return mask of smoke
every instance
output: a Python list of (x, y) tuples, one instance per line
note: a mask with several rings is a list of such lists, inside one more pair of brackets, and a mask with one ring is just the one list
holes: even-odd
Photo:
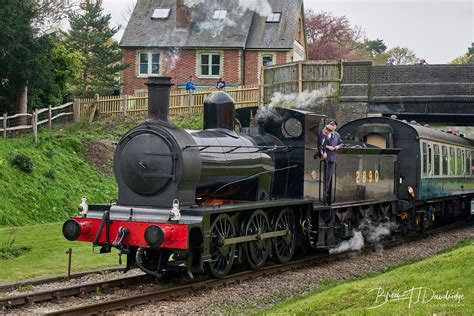
[(272, 97), (270, 103), (267, 105), (260, 106), (257, 112), (255, 118), (263, 120), (272, 119), (275, 121), (279, 121), (283, 118), (273, 109), (276, 107), (282, 108), (299, 109), (304, 109), (310, 107), (311, 105), (315, 105), (323, 103), (328, 96), (332, 95), (334, 91), (331, 87), (328, 86), (317, 90), (310, 91), (306, 90), (301, 93), (284, 94), (279, 92), (275, 92)]
[(266, 16), (270, 15), (273, 11), (271, 6), (267, 0), (239, 0), (239, 7), (243, 10), (249, 10), (254, 12), (263, 17)]
[[(210, 31), (212, 37), (216, 37), (223, 32), (225, 27), (236, 27), (239, 22), (230, 17), (230, 12), (227, 12), (224, 19), (213, 19), (213, 13), (207, 16), (206, 20), (198, 23), (197, 26), (201, 31)], [(272, 13), (272, 9), (268, 1), (269, 0), (239, 0), (235, 9), (236, 10), (232, 10), (232, 14), (239, 18), (245, 14), (247, 10), (254, 12), (262, 16), (267, 16)], [(185, 0), (184, 4), (190, 8), (191, 8), (200, 4), (205, 4), (206, 0)], [(245, 25), (241, 25), (242, 29)]]
[(359, 229), (363, 231), (365, 239), (369, 242), (373, 243), (377, 243), (378, 242), (386, 236), (390, 235), (392, 226), (391, 222), (381, 223), (375, 226), (373, 225), (369, 222), (368, 221), (364, 221), (359, 225)]
[(357, 251), (362, 249), (364, 245), (364, 239), (362, 235), (362, 232), (358, 231), (354, 231), (353, 236), (353, 237), (348, 240), (343, 241), (338, 247), (329, 250), (330, 255), (331, 254), (335, 254), (347, 251)]
[(391, 228), (392, 226), (390, 222), (382, 223), (377, 225), (373, 225), (368, 221), (364, 221), (359, 225), (358, 229), (353, 231), (353, 236), (348, 240), (343, 241), (338, 247), (329, 250), (329, 254), (335, 254), (347, 251), (358, 251), (362, 249), (366, 241), (373, 243), (377, 243), (381, 241), (385, 236), (389, 236), (391, 233)]
[[(267, 16), (272, 13), (272, 8), (268, 1), (269, 0), (238, 0), (238, 8), (240, 12), (239, 15), (243, 15), (246, 10), (252, 11), (262, 16)], [(206, 2), (206, 0), (185, 0), (184, 4), (190, 8), (200, 4)]]
[(180, 56), (180, 50), (176, 48), (172, 48), (172, 49), (168, 51), (163, 54), (163, 67), (164, 72), (168, 72), (168, 73), (174, 70), (176, 66), (176, 62), (177, 62)]

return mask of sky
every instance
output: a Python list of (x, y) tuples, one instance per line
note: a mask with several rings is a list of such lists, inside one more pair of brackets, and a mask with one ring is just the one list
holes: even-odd
[[(446, 63), (459, 56), (463, 55), (474, 40), (474, 0), (436, 0), (432, 1), (422, 0), (304, 0), (305, 9), (312, 9), (316, 11), (327, 11), (336, 16), (345, 15), (353, 25), (359, 25), (369, 39), (382, 39), (389, 48), (397, 46), (407, 47), (413, 50), (419, 58), (424, 58), (429, 64), (439, 64)], [(134, 0), (103, 0), (104, 10), (112, 15), (113, 22), (125, 26), (124, 13)], [(117, 37), (120, 39), (122, 31)]]

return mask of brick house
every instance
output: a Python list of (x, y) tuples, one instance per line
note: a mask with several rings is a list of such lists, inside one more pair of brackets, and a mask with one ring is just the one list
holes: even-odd
[(146, 79), (149, 75), (171, 76), (176, 84), (180, 86), (193, 74), (195, 85), (214, 85), (221, 76), (228, 84), (236, 85), (260, 84), (261, 66), (280, 64), (306, 59), (306, 44), (304, 26), (304, 9), (302, 0), (267, 0), (271, 7), (264, 16), (239, 6), (239, 2), (235, 0), (138, 0), (120, 44), (125, 53), (125, 62), (131, 65), (122, 73), (123, 93), (128, 94), (144, 90)]

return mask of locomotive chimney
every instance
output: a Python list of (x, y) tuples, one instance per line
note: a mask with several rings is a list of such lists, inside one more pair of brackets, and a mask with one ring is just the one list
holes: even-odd
[(171, 81), (171, 77), (150, 76), (146, 84), (148, 87), (148, 120), (154, 121), (159, 120), (163, 121), (168, 122), (170, 91), (172, 85)]

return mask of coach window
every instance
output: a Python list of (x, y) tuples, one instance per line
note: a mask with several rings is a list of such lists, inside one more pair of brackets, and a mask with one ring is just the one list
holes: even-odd
[(456, 175), (456, 162), (455, 149), (452, 147), (450, 147), (450, 175), (452, 176)]
[(467, 150), (465, 153), (465, 175), (469, 176), (470, 174), (471, 176), (471, 162), (470, 151)]
[(434, 174), (435, 176), (439, 176), (440, 174), (440, 162), (441, 164), (440, 157), (440, 152), (439, 145), (434, 144)]
[(422, 164), (423, 162), (422, 170), (422, 174), (423, 176), (427, 176), (427, 167), (428, 163), (427, 156), (427, 143), (423, 142), (422, 143)]
[(447, 176), (448, 174), (448, 151), (447, 146), (442, 146), (442, 174), (443, 176)]
[(470, 171), (471, 169), (471, 175), (474, 175), (474, 151), (471, 151), (471, 166)]
[(462, 165), (461, 150), (462, 149), (458, 148), (456, 150), (456, 173), (458, 176), (462, 175)]

